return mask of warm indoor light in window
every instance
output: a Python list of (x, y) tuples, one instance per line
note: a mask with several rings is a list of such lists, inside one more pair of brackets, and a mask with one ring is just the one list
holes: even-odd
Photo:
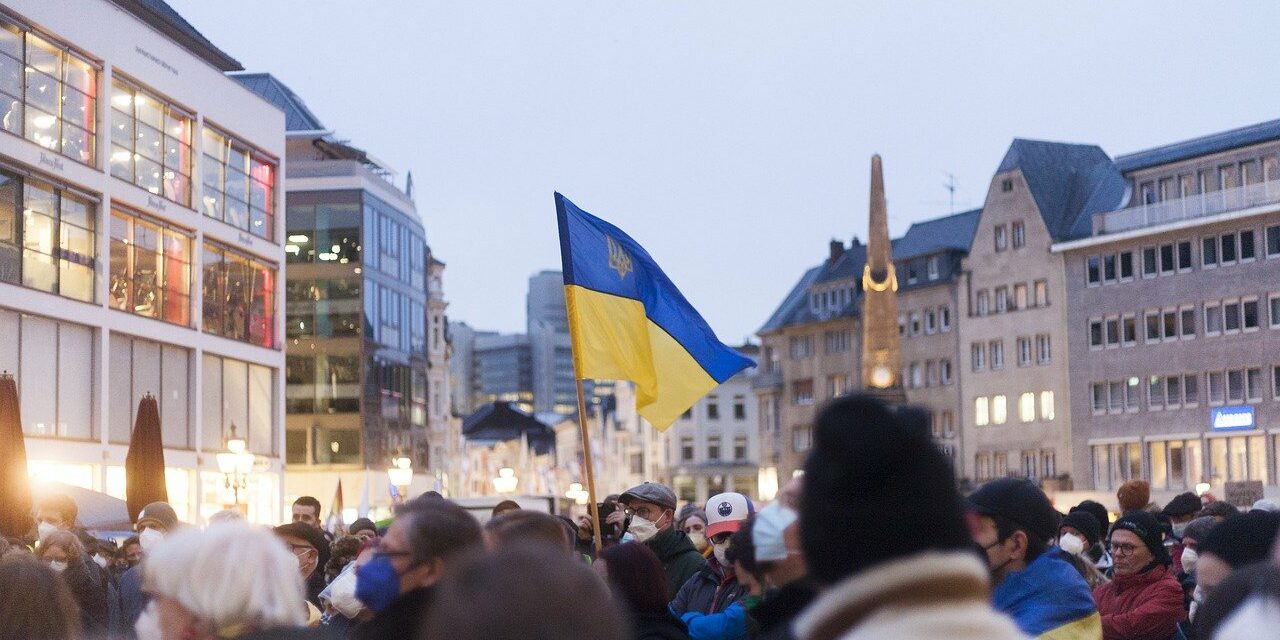
[(44, 129), (48, 129), (56, 122), (56, 118), (51, 115), (41, 115), (36, 117), (33, 119), (33, 123), (37, 128)]
[(334, 253), (325, 252), (320, 254), (319, 255), (320, 260), (325, 261), (332, 261), (337, 259), (337, 255)]
[(294, 234), (296, 235), (291, 235), (287, 238), (289, 242), (300, 243), (305, 243), (309, 241), (308, 235)]
[(285, 245), (285, 250), (287, 253), (298, 254), (301, 248), (296, 245), (290, 244)]
[[(114, 106), (122, 108), (128, 108), (132, 101), (132, 96), (128, 94), (117, 94), (111, 99)], [(122, 124), (120, 128), (124, 128)]]
[(125, 150), (117, 150), (112, 152), (111, 159), (114, 162), (124, 162), (130, 160), (132, 155), (129, 151)]

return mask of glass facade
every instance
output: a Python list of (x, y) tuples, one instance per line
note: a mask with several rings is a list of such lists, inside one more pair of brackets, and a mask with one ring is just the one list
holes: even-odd
[(206, 126), (202, 130), (202, 160), (203, 210), (206, 215), (268, 240), (274, 240), (276, 163), (239, 140)]
[(361, 255), (361, 237), (360, 192), (334, 192), (317, 204), (298, 204), (291, 201), (288, 206), (286, 219), (287, 241), (285, 246), (287, 263), (297, 263), (334, 262), (340, 264), (359, 264)]
[(94, 64), (63, 46), (8, 21), (0, 19), (0, 107), (3, 111), (0, 126), (45, 148), (86, 164), (96, 165), (95, 141), (98, 70)]
[(191, 255), (193, 239), (188, 233), (147, 217), (113, 209), (110, 222), (110, 274), (109, 303), (112, 308), (185, 326), (191, 324)]
[(87, 302), (95, 300), (95, 273), (97, 258), (96, 233), (97, 205), (86, 198), (36, 179), (23, 177), (0, 169), (0, 282), (17, 284)]
[(426, 291), (427, 248), (420, 221), (363, 191), (354, 191), (298, 192), (288, 193), (286, 255), (291, 267), (286, 288), (286, 334), (288, 341), (286, 409), (291, 419), (286, 435), (286, 459), (292, 465), (387, 465), (392, 455), (411, 456), (416, 466), (427, 466)]
[(203, 285), (203, 323), (205, 332), (265, 347), (275, 347), (275, 292), (277, 273), (276, 265), (249, 257), (219, 243), (206, 241), (202, 253)]
[(161, 98), (117, 77), (113, 77), (111, 103), (111, 140), (110, 171), (112, 175), (184, 206), (190, 206), (191, 189), (193, 116)]

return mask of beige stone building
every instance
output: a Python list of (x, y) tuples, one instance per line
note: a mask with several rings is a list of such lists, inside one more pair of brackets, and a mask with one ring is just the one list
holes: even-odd
[[(808, 270), (759, 332), (762, 344), (759, 374), (754, 383), (760, 419), (760, 470), (762, 495), (771, 477), (783, 485), (803, 464), (812, 443), (812, 424), (822, 403), (861, 387), (860, 338), (861, 277), (866, 258), (866, 247), (856, 237), (850, 246), (832, 240), (826, 261)], [(960, 455), (957, 313), (959, 298), (957, 291), (962, 256), (967, 249), (979, 212), (971, 211), (914, 224), (904, 236), (893, 241), (893, 256), (898, 277), (903, 386), (910, 402), (927, 407), (932, 414), (933, 428), (941, 446), (954, 458)]]
[(992, 180), (969, 254), (964, 262), (962, 319), (959, 324), (963, 383), (962, 438), (966, 445), (962, 475), (978, 482), (1011, 474), (1038, 479), (1052, 478), (1068, 489), (1074, 472), (1069, 448), (1071, 418), (1066, 351), (1065, 283), (1061, 256), (1051, 252), (1052, 243), (1087, 233), (1090, 214), (1113, 205), (1121, 186), (1113, 179), (1108, 156), (1097, 146), (1015, 139)]

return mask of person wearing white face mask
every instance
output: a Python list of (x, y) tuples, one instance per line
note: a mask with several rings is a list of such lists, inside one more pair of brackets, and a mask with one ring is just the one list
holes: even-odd
[(97, 637), (112, 631), (108, 591), (103, 582), (100, 568), (89, 559), (79, 538), (72, 532), (56, 528), (41, 537), (36, 552), (37, 558), (44, 562), (61, 577), (79, 606), (82, 627), (87, 637)]
[(646, 482), (623, 493), (617, 501), (626, 509), (616, 510), (607, 517), (605, 525), (627, 525), (627, 532), (636, 541), (647, 545), (659, 558), (662, 563), (668, 579), (669, 596), (674, 596), (688, 579), (700, 570), (706, 562), (685, 533), (675, 528), (676, 495), (669, 487), (658, 483)]
[[(726, 556), (729, 546), (729, 540), (754, 514), (754, 507), (747, 497), (738, 493), (723, 493), (711, 497), (707, 502), (705, 512), (709, 516), (706, 530), (714, 551), (706, 565), (683, 585), (671, 603), (672, 611), (688, 623), (688, 617), (700, 614), (716, 614), (724, 611), (747, 595), (747, 590), (738, 580), (733, 568)], [(689, 634), (693, 640), (701, 640), (691, 625)]]
[(1172, 535), (1165, 543), (1173, 561), (1172, 569), (1175, 574), (1184, 573), (1181, 559), (1184, 549), (1183, 538), (1188, 524), (1195, 519), (1203, 507), (1201, 498), (1192, 492), (1185, 492), (1176, 496), (1165, 506), (1160, 515), (1169, 519)]
[(1067, 555), (1067, 559), (1085, 579), (1091, 589), (1106, 583), (1108, 579), (1096, 566), (1088, 552), (1098, 542), (1101, 527), (1093, 515), (1084, 511), (1073, 511), (1065, 516), (1060, 523), (1058, 545)]
[[(146, 554), (158, 546), (168, 533), (177, 530), (180, 526), (176, 513), (171, 506), (163, 502), (155, 502), (147, 505), (140, 511), (135, 527), (144, 559)], [(145, 608), (150, 599), (142, 588), (142, 573), (141, 564), (137, 564), (120, 576), (119, 584), (122, 622), (128, 628), (132, 628)]]

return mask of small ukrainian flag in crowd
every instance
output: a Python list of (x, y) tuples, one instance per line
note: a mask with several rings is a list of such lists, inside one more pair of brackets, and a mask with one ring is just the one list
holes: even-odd
[(556, 192), (563, 273), (576, 377), (580, 379), (628, 380), (637, 385), (637, 412), (660, 430), (664, 430), (705, 394), (754, 362), (719, 341), (711, 329), (644, 249), (618, 228), (586, 212)]

